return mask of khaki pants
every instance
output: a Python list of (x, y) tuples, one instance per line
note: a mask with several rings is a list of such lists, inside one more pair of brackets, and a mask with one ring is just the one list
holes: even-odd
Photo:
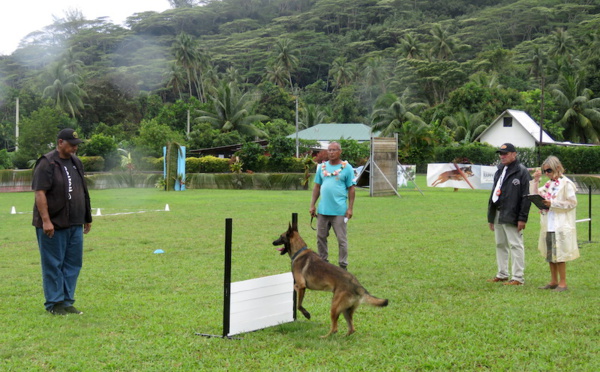
[(494, 225), (496, 245), (496, 251), (498, 270), (496, 277), (503, 279), (509, 278), (509, 261), (512, 256), (512, 276), (511, 280), (515, 280), (524, 283), (525, 255), (523, 236), (522, 231), (518, 231), (517, 226), (509, 224), (498, 224), (499, 212), (496, 212)]

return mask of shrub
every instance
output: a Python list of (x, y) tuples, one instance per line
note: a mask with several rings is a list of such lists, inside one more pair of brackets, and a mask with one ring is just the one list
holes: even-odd
[(284, 157), (286, 158), (279, 157), (275, 158), (271, 157), (272, 158), (268, 158), (267, 168), (267, 172), (280, 173), (304, 173), (304, 165), (302, 159), (293, 157)]
[(589, 147), (585, 146), (544, 146), (541, 150), (541, 162), (550, 155), (557, 156), (561, 161), (565, 169), (566, 173), (573, 174), (600, 174), (600, 146)]
[[(517, 148), (519, 161), (527, 167), (531, 168), (540, 166), (544, 159), (551, 155), (557, 156), (562, 162), (567, 174), (596, 174), (600, 173), (600, 146), (566, 146), (548, 145), (541, 148), (538, 157), (538, 149), (526, 148)], [(454, 159), (459, 158), (467, 158), (474, 164), (488, 165), (499, 164), (499, 159), (496, 153), (497, 148), (486, 144), (476, 143), (472, 143), (462, 146), (452, 146), (436, 148), (434, 161), (439, 163), (450, 162)]]
[(269, 171), (280, 172), (287, 172), (291, 165), (291, 157), (295, 155), (295, 142), (293, 139), (284, 137), (276, 137), (278, 138), (271, 139), (269, 143), (268, 148), (270, 154), (269, 165)]
[(100, 172), (104, 170), (105, 163), (104, 159), (100, 156), (82, 156), (78, 158), (82, 161), (84, 168), (85, 172)]
[(260, 162), (260, 156), (264, 154), (264, 151), (261, 145), (255, 142), (248, 142), (243, 144), (240, 150), (235, 154), (240, 158), (244, 165), (243, 170), (250, 170), (254, 172), (259, 172), (262, 164)]
[(370, 155), (370, 142), (359, 143), (358, 141), (351, 139), (341, 139), (338, 141), (342, 149), (342, 158), (348, 162), (355, 167), (366, 164), (366, 162)]
[(5, 149), (3, 149), (1, 150), (0, 151), (0, 170), (5, 169), (9, 169), (13, 168), (13, 165), (11, 157), (11, 153), (7, 153), (9, 152)]
[(486, 144), (476, 143), (472, 143), (461, 146), (459, 145), (437, 148), (435, 149), (435, 162), (440, 163), (452, 162), (455, 158), (467, 158), (472, 164), (489, 165), (497, 163), (499, 158), (496, 152), (497, 148)]
[(143, 157), (137, 162), (136, 167), (137, 169), (143, 171), (163, 171), (164, 164), (163, 163), (163, 157), (158, 158), (154, 157)]
[(199, 158), (186, 158), (186, 173), (224, 173), (229, 172), (229, 159), (218, 158), (213, 156), (206, 156)]

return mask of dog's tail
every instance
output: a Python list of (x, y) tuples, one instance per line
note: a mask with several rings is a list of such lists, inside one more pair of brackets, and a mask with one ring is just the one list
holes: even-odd
[(375, 297), (367, 293), (363, 296), (363, 301), (373, 306), (382, 307), (384, 307), (388, 305), (388, 299), (383, 299)]

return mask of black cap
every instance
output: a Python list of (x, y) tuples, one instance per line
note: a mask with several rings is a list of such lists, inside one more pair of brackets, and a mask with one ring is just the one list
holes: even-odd
[(506, 144), (501, 145), (499, 149), (495, 152), (498, 153), (504, 153), (513, 152), (517, 152), (517, 151), (513, 144), (509, 143), (504, 143)]
[(66, 129), (61, 130), (56, 138), (68, 141), (71, 145), (75, 145), (79, 144), (83, 142), (78, 136), (77, 132), (70, 128), (66, 128)]

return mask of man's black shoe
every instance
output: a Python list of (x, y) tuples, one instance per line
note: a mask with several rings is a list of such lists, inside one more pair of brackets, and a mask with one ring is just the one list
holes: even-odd
[(73, 306), (68, 306), (63, 308), (65, 312), (69, 314), (73, 314), (82, 315), (83, 313), (83, 312), (77, 309)]
[(46, 310), (53, 315), (66, 315), (69, 313), (61, 306), (56, 306), (56, 305), (48, 309)]

